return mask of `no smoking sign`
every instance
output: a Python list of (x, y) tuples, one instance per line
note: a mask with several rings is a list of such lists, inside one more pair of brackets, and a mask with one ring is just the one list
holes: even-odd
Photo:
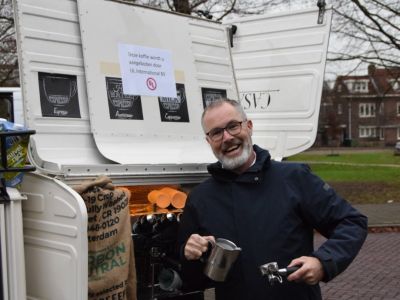
[(154, 91), (157, 87), (157, 83), (155, 79), (151, 77), (149, 77), (148, 79), (147, 77), (146, 84), (149, 90)]
[(123, 44), (118, 45), (123, 88), (124, 93), (131, 95), (137, 95), (177, 98), (174, 71), (172, 63), (171, 52), (170, 50), (155, 48), (145, 47), (137, 45)]

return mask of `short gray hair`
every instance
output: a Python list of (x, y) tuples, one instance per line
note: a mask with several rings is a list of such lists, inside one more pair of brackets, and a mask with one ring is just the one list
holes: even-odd
[(209, 104), (204, 110), (201, 117), (201, 123), (204, 131), (204, 118), (207, 112), (213, 109), (221, 106), (226, 103), (232, 106), (236, 109), (237, 112), (239, 112), (243, 119), (243, 120), (247, 120), (247, 116), (243, 108), (240, 103), (238, 101), (226, 98), (221, 98), (219, 99), (214, 101)]

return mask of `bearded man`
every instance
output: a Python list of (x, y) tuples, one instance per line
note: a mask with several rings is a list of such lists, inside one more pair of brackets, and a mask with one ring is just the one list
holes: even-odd
[[(252, 144), (252, 133), (253, 125), (238, 102), (223, 98), (208, 105), (202, 115), (202, 125), (207, 141), (219, 162), (207, 166), (211, 177), (193, 189), (190, 194), (181, 221), (179, 237), (184, 285), (186, 289), (201, 289), (214, 285), (216, 300), (300, 299), (321, 299), (321, 292), (318, 284), (321, 280), (327, 282), (345, 270), (358, 253), (367, 235), (367, 218), (361, 214), (317, 176), (313, 175), (307, 166), (302, 164), (272, 161), (268, 151)], [(215, 238), (223, 238), (231, 241), (243, 249), (224, 282), (213, 282), (203, 274), (204, 264), (201, 258), (208, 249), (208, 243), (215, 243)], [(298, 270), (291, 274), (280, 284), (270, 285), (260, 272), (259, 266), (268, 262), (277, 262), (279, 266), (297, 266)], [(314, 231), (317, 231), (328, 239), (317, 249), (313, 248)]]

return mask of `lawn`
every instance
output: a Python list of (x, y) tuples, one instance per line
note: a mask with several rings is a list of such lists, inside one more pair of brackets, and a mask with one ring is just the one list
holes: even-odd
[(334, 182), (338, 181), (359, 182), (375, 182), (398, 183), (400, 186), (400, 167), (392, 167), (357, 165), (347, 165), (335, 164), (323, 163), (325, 164), (317, 163), (308, 163), (314, 172), (322, 178), (327, 181)]
[(365, 203), (386, 203), (387, 201), (400, 202), (400, 156), (394, 156), (391, 151), (387, 151), (343, 153), (336, 155), (331, 155), (331, 153), (317, 153), (314, 151), (310, 151), (289, 158), (288, 161), (295, 161), (308, 163), (315, 174), (316, 174), (336, 189), (338, 193), (351, 202), (356, 204)]
[(287, 160), (295, 161), (332, 162), (342, 163), (363, 164), (389, 164), (400, 165), (400, 156), (395, 156), (392, 151), (382, 150), (383, 151), (367, 152), (356, 152), (348, 153), (350, 152), (340, 153), (335, 151), (318, 153), (313, 151), (307, 152), (302, 153), (291, 157)]

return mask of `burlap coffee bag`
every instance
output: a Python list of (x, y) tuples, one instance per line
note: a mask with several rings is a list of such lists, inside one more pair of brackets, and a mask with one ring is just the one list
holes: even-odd
[(121, 188), (114, 188), (109, 177), (102, 176), (93, 181), (87, 181), (74, 189), (80, 193), (86, 205), (88, 214), (88, 244), (89, 280), (88, 284), (89, 288), (88, 297), (89, 300), (104, 300), (109, 299), (132, 300), (136, 300), (136, 273), (134, 260), (133, 243), (131, 236), (131, 228), (129, 212), (129, 202), (130, 194), (129, 190)]

